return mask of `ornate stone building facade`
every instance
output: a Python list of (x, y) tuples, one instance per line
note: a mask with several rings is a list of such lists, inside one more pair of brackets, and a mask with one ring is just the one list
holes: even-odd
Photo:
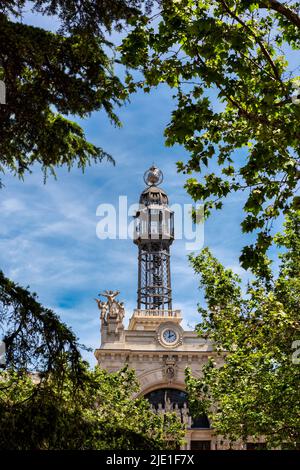
[(211, 342), (200, 338), (194, 331), (187, 331), (182, 328), (182, 316), (180, 310), (172, 310), (172, 300), (170, 270), (170, 246), (174, 240), (173, 213), (169, 210), (167, 194), (157, 186), (163, 177), (157, 167), (152, 167), (145, 175), (146, 188), (140, 196), (140, 208), (136, 215), (136, 227), (135, 242), (138, 247), (138, 292), (137, 307), (130, 319), (128, 329), (124, 328), (124, 305), (115, 299), (119, 292), (106, 291), (101, 295), (107, 298), (106, 302), (96, 299), (101, 313), (101, 347), (95, 351), (95, 356), (100, 366), (112, 372), (118, 370), (127, 364), (136, 371), (141, 390), (140, 394), (148, 398), (155, 412), (159, 413), (174, 410), (186, 426), (186, 444), (185, 449), (212, 450), (241, 447), (238, 443), (232, 444), (215, 435), (206, 416), (201, 416), (193, 420), (189, 412), (185, 384), (185, 368), (190, 367), (195, 377), (200, 377), (203, 364), (214, 354)]
[(195, 376), (200, 376), (202, 365), (213, 352), (210, 343), (200, 338), (193, 331), (184, 331), (181, 326), (182, 317), (180, 311), (166, 310), (135, 310), (130, 320), (128, 329), (123, 329), (122, 314), (115, 316), (108, 307), (107, 318), (101, 312), (101, 347), (94, 352), (100, 366), (112, 372), (119, 370), (125, 363), (135, 370), (141, 387), (141, 394), (149, 398), (156, 412), (163, 413), (172, 409), (178, 414), (187, 427), (187, 448), (215, 447), (216, 443), (208, 421), (204, 416), (197, 422), (193, 423), (188, 411), (185, 389), (185, 370), (187, 366), (191, 368)]

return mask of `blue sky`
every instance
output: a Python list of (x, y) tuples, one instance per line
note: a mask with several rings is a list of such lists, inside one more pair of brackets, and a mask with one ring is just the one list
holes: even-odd
[[(90, 118), (80, 122), (89, 140), (102, 147), (116, 159), (116, 167), (106, 162), (90, 167), (83, 174), (75, 168), (70, 173), (64, 170), (57, 171), (57, 181), (50, 177), (43, 185), (43, 176), (38, 166), (22, 182), (7, 173), (2, 179), (5, 186), (0, 192), (0, 267), (8, 277), (38, 293), (40, 302), (56, 311), (67, 324), (71, 326), (81, 342), (94, 349), (100, 346), (100, 330), (99, 313), (94, 299), (103, 289), (117, 289), (121, 292), (119, 297), (125, 304), (128, 319), (136, 305), (137, 275), (137, 249), (131, 240), (99, 240), (96, 236), (96, 226), (99, 219), (96, 215), (96, 207), (103, 202), (117, 205), (119, 195), (127, 195), (130, 203), (138, 202), (139, 194), (144, 188), (143, 173), (154, 161), (164, 173), (163, 187), (167, 191), (171, 203), (191, 203), (183, 187), (186, 177), (176, 173), (176, 161), (187, 158), (181, 147), (165, 148), (163, 133), (173, 108), (172, 91), (163, 86), (149, 94), (138, 93), (131, 98), (131, 103), (120, 109), (119, 116), (124, 126), (120, 129), (112, 127), (104, 113), (94, 113)], [(241, 234), (239, 225), (243, 217), (242, 208), (244, 198), (240, 195), (235, 195), (226, 201), (224, 211), (215, 213), (205, 224), (205, 245), (210, 247), (220, 261), (241, 275), (245, 282), (249, 276), (239, 267), (238, 260), (240, 250), (250, 238)], [(171, 248), (171, 265), (173, 289), (173, 308), (181, 308), (185, 327), (192, 327), (198, 322), (197, 303), (203, 303), (203, 294), (198, 288), (199, 280), (188, 263), (184, 240), (177, 240)], [(49, 27), (49, 19), (36, 20), (29, 14), (27, 21)], [(91, 364), (96, 364), (92, 354), (87, 354)]]

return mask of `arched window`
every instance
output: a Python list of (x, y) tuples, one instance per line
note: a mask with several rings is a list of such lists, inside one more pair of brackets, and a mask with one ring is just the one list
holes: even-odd
[[(149, 400), (152, 406), (157, 410), (173, 411), (182, 410), (177, 412), (181, 417), (183, 408), (188, 409), (188, 397), (187, 393), (181, 390), (169, 388), (161, 388), (148, 393), (144, 397)], [(205, 414), (204, 414), (192, 419), (192, 428), (203, 428), (207, 429), (210, 428), (209, 420)]]
[(164, 388), (155, 390), (145, 395), (145, 398), (148, 399), (152, 406), (158, 409), (160, 403), (165, 410), (168, 399), (171, 403), (173, 410), (176, 404), (177, 404), (179, 408), (182, 408), (184, 403), (187, 403), (187, 396), (186, 392), (180, 390), (168, 388)]

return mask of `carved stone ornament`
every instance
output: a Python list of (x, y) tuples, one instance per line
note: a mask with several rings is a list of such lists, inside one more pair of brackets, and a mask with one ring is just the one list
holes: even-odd
[(176, 378), (177, 372), (177, 359), (176, 357), (172, 355), (168, 355), (164, 360), (163, 373), (165, 380), (169, 383), (174, 382), (172, 381)]

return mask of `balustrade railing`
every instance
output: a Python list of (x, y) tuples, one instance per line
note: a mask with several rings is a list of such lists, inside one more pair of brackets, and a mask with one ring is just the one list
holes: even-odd
[(179, 310), (167, 310), (147, 309), (135, 309), (134, 312), (134, 316), (145, 317), (151, 316), (152, 317), (177, 318), (181, 317), (181, 311)]

